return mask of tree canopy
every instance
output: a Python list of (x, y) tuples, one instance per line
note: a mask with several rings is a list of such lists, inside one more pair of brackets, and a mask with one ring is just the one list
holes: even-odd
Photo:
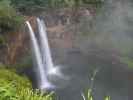
[(38, 10), (38, 11), (41, 10), (52, 8), (55, 8), (53, 9), (57, 8), (68, 7), (81, 6), (93, 4), (94, 5), (101, 4), (103, 0), (27, 0), (29, 1), (25, 0), (11, 0), (11, 1), (14, 6), (15, 7), (21, 12), (28, 12), (26, 11), (31, 12)]

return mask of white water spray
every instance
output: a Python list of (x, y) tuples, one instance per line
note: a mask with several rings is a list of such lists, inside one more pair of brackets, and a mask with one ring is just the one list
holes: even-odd
[(39, 46), (37, 40), (35, 36), (35, 33), (34, 33), (32, 28), (29, 22), (27, 21), (26, 23), (29, 29), (31, 41), (34, 53), (37, 65), (38, 69), (39, 73), (38, 71), (39, 79), (40, 79), (39, 82), (39, 88), (43, 90), (44, 89), (50, 89), (55, 87), (49, 82), (47, 78), (46, 71), (44, 68), (45, 66), (42, 60), (42, 58)]
[(63, 76), (60, 71), (59, 68), (59, 67), (54, 66), (52, 59), (52, 58), (49, 45), (47, 36), (46, 27), (44, 21), (39, 19), (38, 17), (37, 20), (38, 26), (40, 38), (41, 48), (43, 59), (43, 64), (46, 65), (47, 74), (50, 75), (59, 76), (57, 77), (62, 77)]

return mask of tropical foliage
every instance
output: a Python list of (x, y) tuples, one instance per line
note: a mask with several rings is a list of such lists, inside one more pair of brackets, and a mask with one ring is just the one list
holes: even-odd
[(19, 28), (23, 20), (23, 18), (17, 14), (16, 10), (9, 4), (12, 3), (8, 0), (0, 0), (0, 32), (4, 33), (2, 32), (4, 32), (17, 30), (18, 28), (18, 26)]
[[(83, 100), (94, 100), (94, 98), (92, 94), (92, 89), (88, 89), (88, 90), (87, 94), (82, 94)], [(105, 96), (103, 100), (111, 100), (110, 96)]]
[(81, 6), (91, 4), (95, 5), (103, 3), (102, 2), (102, 0), (27, 0), (29, 1), (25, 0), (11, 0), (13, 5), (21, 12), (29, 13), (34, 11), (38, 11), (50, 8), (54, 8), (55, 10), (55, 8), (66, 7), (70, 7)]
[(50, 94), (43, 94), (45, 93), (38, 91), (40, 90), (32, 90), (28, 88), (23, 88), (22, 90), (21, 88), (21, 92), (20, 90), (18, 94), (19, 100), (53, 100), (54, 96), (53, 98), (54, 94), (54, 93), (51, 92)]
[(33, 90), (30, 82), (26, 77), (22, 77), (18, 75), (13, 71), (5, 69), (0, 69), (0, 100), (53, 100), (53, 93), (48, 94), (42, 93), (38, 90)]

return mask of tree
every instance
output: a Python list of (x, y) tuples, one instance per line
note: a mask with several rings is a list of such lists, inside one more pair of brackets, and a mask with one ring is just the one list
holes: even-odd
[(92, 4), (94, 5), (101, 4), (102, 0), (11, 0), (13, 5), (21, 12), (25, 14), (25, 13), (27, 14), (31, 14), (33, 12), (37, 12), (41, 11), (45, 9), (54, 8), (52, 9), (67, 7), (74, 7), (87, 5)]
[(1, 33), (9, 31), (13, 31), (17, 29), (18, 29), (18, 28), (20, 25), (22, 21), (22, 17), (18, 15), (15, 9), (10, 5), (10, 1), (8, 0), (0, 0), (0, 31)]

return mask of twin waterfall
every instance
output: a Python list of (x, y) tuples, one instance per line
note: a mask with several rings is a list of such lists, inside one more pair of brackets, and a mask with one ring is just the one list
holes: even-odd
[(54, 76), (59, 76), (60, 78), (61, 74), (58, 67), (55, 67), (53, 63), (51, 54), (49, 45), (47, 36), (46, 27), (43, 21), (44, 20), (42, 20), (38, 18), (37, 17), (37, 21), (38, 31), (39, 39), (36, 38), (38, 37), (36, 37), (34, 32), (31, 26), (29, 21), (26, 21), (26, 23), (29, 29), (30, 36), (32, 47), (34, 54), (37, 67), (38, 70), (37, 75), (38, 73), (39, 88), (42, 90), (53, 89), (56, 87), (49, 81), (48, 77), (53, 75)]

